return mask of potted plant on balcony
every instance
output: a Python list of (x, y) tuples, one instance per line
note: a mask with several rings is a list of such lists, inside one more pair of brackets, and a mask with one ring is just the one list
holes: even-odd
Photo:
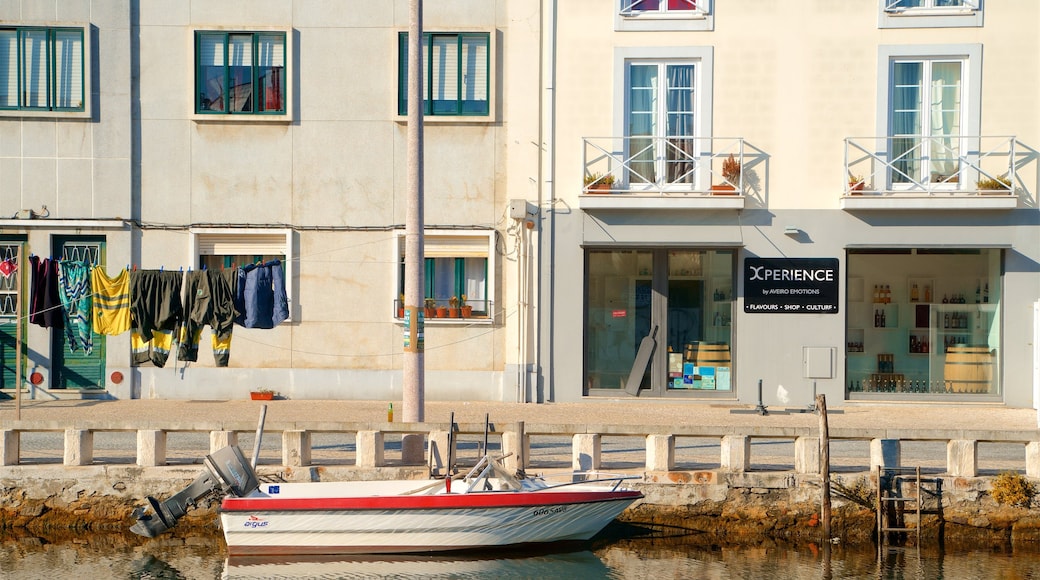
[(460, 310), (462, 318), (470, 318), (472, 315), (473, 306), (467, 304), (467, 294), (462, 294), (460, 298)]
[(1006, 195), (1010, 193), (1012, 189), (1012, 183), (1010, 178), (1006, 176), (999, 176), (995, 178), (983, 178), (977, 181), (977, 187), (981, 195)]
[(453, 295), (449, 300), (449, 304), (448, 315), (451, 318), (458, 318), (460, 314), (459, 305), (459, 301), (458, 297)]
[(397, 311), (397, 318), (404, 319), (404, 304), (405, 300), (404, 298), (404, 294), (400, 294), (399, 299)]
[(584, 183), (586, 192), (592, 194), (598, 194), (609, 193), (613, 188), (615, 181), (615, 177), (611, 174), (592, 173), (585, 176)]
[(428, 319), (436, 317), (436, 304), (434, 298), (424, 298), (424, 317)]
[(863, 176), (850, 173), (849, 176), (849, 191), (851, 195), (858, 195), (865, 189), (865, 180)]
[(736, 187), (739, 182), (741, 170), (740, 164), (731, 153), (728, 158), (723, 161), (722, 168), (722, 175), (724, 183), (711, 185), (711, 190), (714, 195), (736, 195)]

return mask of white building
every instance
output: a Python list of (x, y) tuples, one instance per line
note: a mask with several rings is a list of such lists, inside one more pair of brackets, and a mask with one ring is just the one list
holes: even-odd
[[(572, 401), (600, 397), (667, 397), (738, 403), (809, 404), (814, 388), (832, 401), (981, 402), (1034, 406), (1036, 303), (1040, 296), (1040, 222), (1036, 149), (1040, 144), (1040, 59), (1035, 32), (1040, 10), (1033, 0), (872, 0), (794, 3), (745, 0), (458, 0), (425, 4), (426, 66), (425, 164), (426, 286), (433, 308), (424, 318), (426, 398), (447, 400)], [(227, 367), (218, 366), (205, 329), (198, 361), (133, 364), (130, 333), (94, 337), (93, 352), (72, 351), (66, 332), (26, 322), (29, 275), (0, 278), (3, 387), (11, 394), (18, 350), (32, 394), (98, 393), (121, 398), (237, 398), (260, 386), (294, 398), (401, 399), (404, 321), (399, 314), (407, 191), (403, 41), (408, 28), (408, 0), (365, 5), (304, 0), (184, 3), (149, 0), (22, 0), (0, 4), (0, 255), (87, 260), (114, 276), (120, 271), (217, 271), (278, 258), (286, 276), (290, 318), (272, 329), (234, 327)], [(464, 295), (468, 309), (453, 318), (450, 307)]]
[[(571, 401), (587, 396), (679, 397), (752, 403), (771, 405), (812, 403), (814, 387), (833, 401), (987, 401), (1022, 407), (1033, 406), (1035, 303), (1040, 295), (1040, 231), (1037, 206), (1038, 79), (1036, 28), (1040, 6), (1031, 1), (860, 0), (855, 2), (641, 1), (575, 1), (554, 3), (555, 61), (552, 78), (553, 208), (544, 227), (549, 258), (541, 277), (551, 307), (543, 308), (552, 389), (544, 397)], [(656, 344), (649, 359), (637, 360), (638, 347), (648, 335)], [(607, 193), (591, 186), (610, 181)]]

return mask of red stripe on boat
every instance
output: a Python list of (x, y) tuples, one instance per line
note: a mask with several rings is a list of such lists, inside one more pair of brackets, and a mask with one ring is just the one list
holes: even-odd
[(607, 501), (634, 500), (643, 497), (641, 491), (620, 491), (602, 492), (517, 492), (450, 494), (418, 496), (390, 496), (307, 498), (280, 498), (276, 496), (261, 498), (242, 498), (226, 497), (222, 503), (222, 510), (227, 512), (284, 511), (374, 510), (407, 510), (541, 506), (594, 503)]

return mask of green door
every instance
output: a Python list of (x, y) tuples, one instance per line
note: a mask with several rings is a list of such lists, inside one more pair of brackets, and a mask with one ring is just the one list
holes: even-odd
[[(65, 330), (52, 329), (51, 335), (53, 356), (52, 379), (52, 388), (83, 389), (104, 389), (106, 343), (104, 335), (93, 333), (93, 350), (88, 354), (81, 348), (72, 351)], [(55, 255), (60, 256), (62, 260), (87, 261), (96, 267), (104, 263), (104, 239), (95, 237), (55, 237)]]
[[(17, 324), (23, 324), (23, 343), (25, 334), (24, 320), (19, 318), (18, 311), (25, 312), (24, 299), (21, 300), (22, 307), (18, 309), (19, 295), (18, 281), (22, 279), (23, 274), (19, 268), (7, 275), (0, 274), (0, 388), (13, 390), (16, 386)], [(24, 243), (20, 240), (2, 240), (0, 244), (0, 262), (9, 260), (17, 265), (18, 246)], [(25, 350), (24, 345), (22, 349), (23, 361), (23, 375), (25, 371)]]

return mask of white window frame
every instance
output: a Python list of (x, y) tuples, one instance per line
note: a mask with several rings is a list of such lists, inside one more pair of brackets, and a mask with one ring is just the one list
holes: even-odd
[[(628, 137), (629, 85), (628, 72), (630, 63), (657, 63), (696, 64), (694, 117), (696, 125), (694, 137), (709, 142), (712, 136), (713, 86), (713, 47), (693, 47), (674, 47), (652, 48), (648, 47), (620, 48), (615, 49), (614, 78), (620, 81), (614, 86), (614, 135)], [(710, 176), (705, 172), (698, 172), (695, 189), (705, 189), (710, 183)], [(632, 187), (625, 176), (626, 187)]]
[(984, 20), (984, 6), (985, 0), (963, 0), (963, 6), (936, 6), (935, 0), (923, 0), (924, 5), (919, 7), (904, 8), (895, 6), (898, 0), (879, 0), (879, 28), (937, 28), (982, 27)]
[[(285, 281), (285, 288), (288, 300), (289, 322), (293, 320), (292, 316), (294, 300), (293, 291), (295, 249), (293, 231), (287, 228), (189, 228), (189, 251), (192, 267), (196, 267), (202, 255), (278, 254), (283, 254), (282, 261), (284, 265)], [(228, 248), (228, 251), (212, 251), (208, 249), (215, 244)]]
[[(879, 47), (878, 69), (876, 125), (877, 136), (890, 137), (893, 62), (900, 60), (963, 60), (962, 75), (961, 106), (962, 121), (960, 134), (967, 137), (960, 142), (961, 151), (978, 150), (979, 144), (977, 137), (981, 136), (981, 112), (982, 44), (952, 44), (948, 45), (884, 45)], [(972, 182), (971, 176), (962, 177), (959, 183)], [(889, 144), (886, 138), (885, 155), (889, 154)]]
[[(696, 10), (669, 11), (665, 8), (655, 11), (634, 11), (630, 9), (637, 0), (615, 0), (615, 31), (709, 31), (714, 30), (714, 13), (713, 8), (714, 0), (696, 0)], [(662, 4), (666, 4), (668, 0), (660, 0)]]
[[(82, 107), (76, 110), (49, 110), (20, 108), (4, 109), (0, 110), (0, 117), (41, 118), (77, 118), (88, 119), (92, 118), (92, 89), (91, 85), (93, 53), (91, 31), (90, 24), (81, 22), (71, 23), (48, 22), (44, 23), (12, 22), (14, 23), (4, 23), (3, 28), (12, 29), (79, 29), (82, 35), (81, 70)], [(48, 78), (48, 91), (52, 88)]]
[[(439, 239), (448, 242), (453, 239), (464, 238), (477, 244), (486, 249), (487, 270), (486, 289), (486, 299), (488, 306), (487, 317), (458, 319), (426, 318), (425, 322), (443, 323), (447, 324), (462, 323), (469, 325), (478, 324), (494, 324), (496, 316), (494, 298), (496, 294), (495, 274), (497, 265), (495, 248), (496, 232), (492, 230), (441, 230), (432, 229), (424, 231), (424, 250), (437, 245)], [(397, 289), (405, 287), (400, 266), (405, 250), (405, 230), (396, 230), (394, 239), (392, 259), (391, 263), (394, 264), (394, 279), (392, 303), (396, 303), (399, 299)], [(398, 323), (403, 320), (394, 318)]]

